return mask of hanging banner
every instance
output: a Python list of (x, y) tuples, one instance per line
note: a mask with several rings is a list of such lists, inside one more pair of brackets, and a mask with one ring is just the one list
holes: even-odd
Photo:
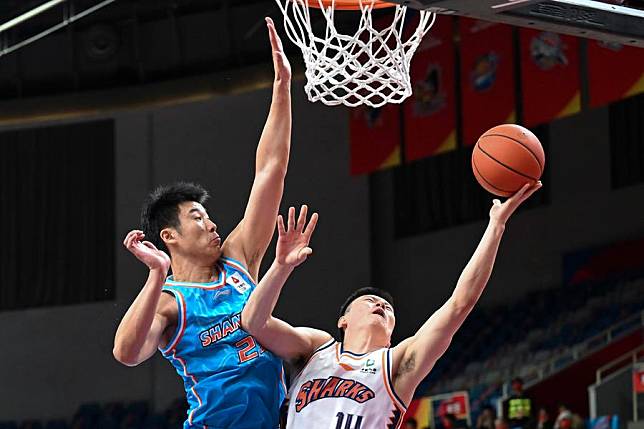
[(602, 41), (588, 40), (588, 78), (590, 107), (597, 107), (644, 92), (644, 49)]
[(460, 18), (461, 49), (461, 66), (460, 70), (462, 98), (461, 109), (463, 144), (471, 147), (485, 131), (499, 124), (516, 122), (516, 110), (513, 39), (512, 26), (464, 18)]
[(460, 391), (450, 393), (414, 399), (410, 404), (403, 418), (403, 424), (408, 420), (412, 419), (416, 421), (419, 429), (427, 426), (437, 429), (457, 429), (471, 427), (471, 422), (469, 396), (468, 391)]
[(413, 90), (412, 96), (404, 103), (405, 155), (407, 162), (456, 149), (455, 74), (455, 60), (453, 36), (453, 17), (439, 14), (434, 25), (419, 47), (412, 60), (410, 74)]
[(364, 106), (350, 110), (350, 141), (351, 175), (360, 175), (399, 165), (401, 161), (401, 153), (400, 106), (388, 104), (381, 108), (375, 109)]
[(576, 37), (522, 28), (520, 31), (522, 91), (523, 120), (526, 126), (530, 127), (574, 114), (580, 111), (579, 52), (579, 43)]
[(644, 393), (644, 365), (638, 363), (633, 369), (633, 388), (635, 393)]

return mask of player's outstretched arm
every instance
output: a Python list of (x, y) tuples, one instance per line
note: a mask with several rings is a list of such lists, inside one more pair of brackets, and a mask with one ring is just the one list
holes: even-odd
[(288, 227), (285, 228), (281, 214), (277, 220), (279, 236), (277, 244), (275, 261), (252, 293), (241, 315), (241, 327), (258, 340), (262, 346), (288, 361), (295, 362), (308, 358), (316, 348), (331, 338), (330, 334), (311, 328), (296, 328), (272, 315), (283, 286), (293, 270), (307, 259), (312, 252), (309, 243), (317, 223), (318, 215), (314, 212), (307, 226), (307, 206), (303, 205), (297, 223), (295, 221), (295, 209), (291, 206), (288, 217)]
[(172, 298), (164, 300), (161, 292), (170, 263), (170, 259), (164, 252), (159, 250), (151, 243), (147, 241), (143, 241), (144, 235), (141, 231), (135, 230), (126, 235), (123, 245), (151, 270), (144, 286), (126, 313), (120, 323), (115, 336), (113, 354), (118, 361), (129, 366), (134, 366), (144, 361), (154, 354), (160, 342), (168, 321), (167, 313), (172, 309), (171, 305), (177, 306)]
[(274, 223), (282, 196), (290, 151), (292, 118), (290, 89), (291, 83), (291, 68), (272, 20), (266, 18), (272, 51), (275, 75), (270, 111), (256, 151), (256, 166), (255, 176), (250, 195), (243, 219), (230, 235), (224, 248), (224, 253), (245, 261), (250, 273), (257, 279), (261, 261), (274, 232)]
[(526, 185), (502, 204), (498, 200), (494, 200), (490, 213), (490, 221), (477, 248), (463, 271), (451, 296), (444, 305), (435, 312), (422, 326), (413, 337), (406, 339), (393, 349), (393, 382), (398, 394), (408, 403), (418, 385), (448, 348), (453, 336), (471, 311), (481, 295), (490, 277), (500, 242), (508, 219), (521, 203), (541, 187), (541, 182), (531, 185)]

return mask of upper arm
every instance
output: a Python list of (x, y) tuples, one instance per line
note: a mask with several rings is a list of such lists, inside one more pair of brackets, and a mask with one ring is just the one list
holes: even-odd
[(255, 332), (251, 333), (256, 340), (264, 347), (277, 355), (284, 360), (294, 363), (308, 359), (317, 348), (332, 338), (329, 334), (323, 331), (312, 328), (304, 327), (293, 327), (288, 323), (272, 316), (263, 327)]
[(272, 238), (280, 202), (283, 194), (285, 172), (280, 166), (269, 163), (256, 173), (243, 219), (229, 237), (229, 250), (234, 254), (236, 258), (244, 260), (251, 274), (256, 278), (258, 273), (261, 260)]
[(452, 340), (453, 336), (462, 324), (470, 310), (456, 307), (454, 300), (450, 298), (446, 303), (433, 314), (413, 336), (403, 341), (393, 349), (393, 366), (392, 370), (394, 381), (394, 385), (399, 395), (405, 400), (410, 400), (417, 386), (429, 373), (438, 359), (444, 354)]
[(176, 323), (177, 306), (174, 298), (170, 295), (166, 293), (162, 293), (159, 299), (159, 303), (149, 331), (143, 346), (139, 352), (135, 365), (142, 363), (154, 355), (158, 348), (161, 348), (167, 345), (167, 340), (173, 335)]

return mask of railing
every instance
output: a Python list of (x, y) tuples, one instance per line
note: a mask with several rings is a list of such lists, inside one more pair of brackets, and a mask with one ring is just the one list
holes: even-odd
[(568, 367), (574, 363), (595, 352), (617, 339), (621, 338), (643, 327), (644, 325), (644, 311), (623, 320), (568, 350), (550, 358), (546, 361), (538, 365), (538, 369), (534, 372), (523, 377), (525, 386), (529, 387), (558, 372)]
[(637, 348), (621, 356), (606, 364), (599, 368), (596, 372), (596, 383), (599, 384), (608, 375), (613, 373), (627, 365), (634, 364), (638, 362), (644, 358), (644, 344)]

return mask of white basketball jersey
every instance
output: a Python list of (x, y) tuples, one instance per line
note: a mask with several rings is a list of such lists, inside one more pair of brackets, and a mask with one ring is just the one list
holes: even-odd
[(385, 348), (361, 355), (357, 355), (343, 350), (342, 344), (332, 340), (316, 350), (303, 369), (294, 379), (288, 394), (288, 404), (287, 429), (395, 429), (400, 427), (406, 407), (394, 392), (391, 377), (391, 350)]

